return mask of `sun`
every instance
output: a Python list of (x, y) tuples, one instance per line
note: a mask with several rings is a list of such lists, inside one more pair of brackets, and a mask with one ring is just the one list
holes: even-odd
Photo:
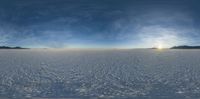
[(157, 49), (163, 49), (163, 45), (161, 44), (160, 43), (157, 47)]
[(155, 48), (160, 50), (163, 49), (163, 42), (158, 42), (155, 44)]

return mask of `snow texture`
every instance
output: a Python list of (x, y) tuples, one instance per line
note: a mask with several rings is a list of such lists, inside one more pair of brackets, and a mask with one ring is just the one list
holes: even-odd
[(1, 99), (72, 99), (200, 99), (200, 50), (164, 50), (142, 49), (135, 49), (133, 50), (0, 50), (0, 95)]

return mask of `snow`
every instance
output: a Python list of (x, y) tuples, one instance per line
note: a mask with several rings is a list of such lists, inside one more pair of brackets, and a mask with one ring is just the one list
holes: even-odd
[(46, 98), (87, 99), (133, 99), (131, 98), (143, 99), (196, 99), (200, 98), (200, 50), (154, 50), (149, 49), (117, 50), (46, 50), (0, 50), (0, 97), (15, 98), (20, 98), (20, 99), (33, 97), (37, 99), (42, 98)]

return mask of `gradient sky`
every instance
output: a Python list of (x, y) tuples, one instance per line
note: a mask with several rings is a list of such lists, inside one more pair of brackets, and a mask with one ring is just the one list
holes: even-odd
[(200, 44), (200, 0), (0, 0), (0, 45), (29, 47), (34, 48), (41, 48), (45, 47), (50, 48), (68, 48), (72, 47), (91, 48), (139, 48), (154, 47), (161, 44), (165, 47), (170, 47), (176, 45), (196, 45)]

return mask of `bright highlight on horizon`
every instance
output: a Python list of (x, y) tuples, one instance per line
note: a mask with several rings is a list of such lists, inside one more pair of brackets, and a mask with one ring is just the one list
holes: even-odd
[(163, 49), (163, 45), (161, 44), (160, 43), (157, 47), (157, 49)]

